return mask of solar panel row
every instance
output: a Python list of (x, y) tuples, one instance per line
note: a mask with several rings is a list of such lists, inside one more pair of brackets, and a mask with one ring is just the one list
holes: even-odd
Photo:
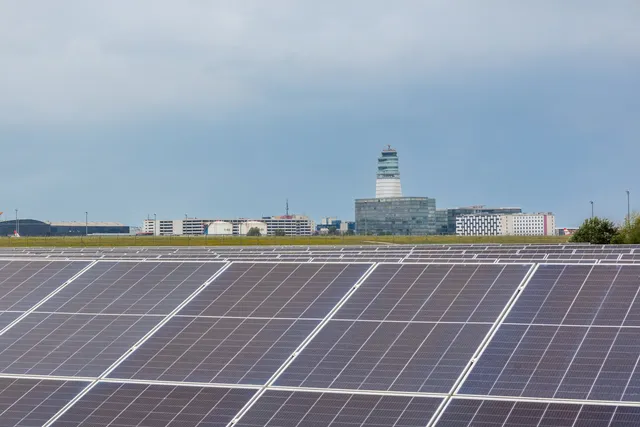
[[(0, 266), (0, 379), (7, 383), (7, 400), (0, 392), (0, 425), (42, 425), (57, 414), (54, 425), (195, 425), (424, 426), (438, 419), (438, 425), (561, 425), (565, 422), (590, 425), (633, 425), (638, 413), (622, 402), (640, 402), (635, 370), (640, 356), (636, 325), (639, 272), (634, 265), (541, 265), (519, 264), (405, 264), (329, 263), (254, 262), (229, 264), (201, 262), (136, 262), (101, 261), (74, 278), (89, 262), (10, 261)], [(22, 403), (10, 388), (43, 390)], [(36, 275), (46, 265), (51, 277)]]

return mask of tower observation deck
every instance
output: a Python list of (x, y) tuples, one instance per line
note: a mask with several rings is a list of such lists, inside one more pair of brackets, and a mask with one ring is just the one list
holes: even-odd
[(397, 151), (389, 146), (382, 151), (380, 156), (378, 159), (378, 165), (376, 185), (376, 198), (389, 198), (402, 197), (402, 193), (399, 168), (399, 161)]

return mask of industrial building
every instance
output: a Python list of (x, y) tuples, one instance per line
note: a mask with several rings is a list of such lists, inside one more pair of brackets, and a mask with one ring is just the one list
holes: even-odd
[(33, 219), (19, 219), (0, 222), (0, 236), (6, 236), (13, 235), (17, 232), (21, 237), (38, 236), (79, 236), (97, 234), (130, 234), (130, 227), (117, 222), (45, 222)]
[(287, 236), (311, 236), (315, 231), (315, 222), (305, 215), (284, 215), (258, 218), (214, 219), (198, 219), (192, 218), (168, 220), (144, 219), (143, 233), (148, 234), (167, 236), (172, 235), (178, 236), (183, 235), (214, 235), (233, 236), (246, 235), (248, 230), (255, 227), (259, 229), (262, 235), (275, 235), (277, 231), (281, 231)]
[(528, 214), (524, 213), (508, 214), (492, 214), (481, 213), (477, 214), (463, 215), (457, 217), (456, 222), (456, 234), (460, 236), (499, 236), (504, 235), (527, 236), (550, 236), (555, 234), (555, 216), (551, 213), (538, 213)]

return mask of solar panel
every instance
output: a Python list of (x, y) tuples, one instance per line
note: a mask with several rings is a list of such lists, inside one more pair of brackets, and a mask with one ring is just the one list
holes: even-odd
[(329, 264), (261, 263), (257, 264), (245, 263), (234, 263), (179, 313), (189, 315), (234, 316), (240, 317), (323, 318), (372, 265), (368, 264)]
[(312, 341), (276, 381), (276, 385), (301, 387), (443, 393), (450, 391), (530, 268), (522, 265), (383, 265), (375, 270)]
[(305, 349), (279, 377), (275, 384), (279, 386), (319, 388), (443, 393), (448, 393), (491, 327), (487, 324), (468, 324), (400, 322), (330, 321), (308, 345)]
[(634, 427), (640, 425), (640, 408), (636, 407), (593, 405), (535, 402), (521, 402), (490, 400), (475, 400), (453, 399), (445, 410), (437, 423), (435, 427), (462, 427), (469, 426), (521, 427), (525, 426), (538, 427), (572, 427), (576, 426), (595, 427)]
[(611, 266), (541, 265), (533, 276), (509, 315), (500, 327), (460, 389), (461, 394), (511, 396), (618, 401), (640, 401), (640, 374), (637, 370), (640, 357), (640, 316), (638, 296), (640, 291), (639, 266)]
[(186, 387), (159, 385), (107, 383), (102, 382), (94, 387), (57, 420), (53, 425), (59, 427), (90, 426), (147, 427), (225, 427), (235, 415), (251, 398), (256, 390), (242, 389)]
[(177, 316), (172, 319), (133, 353), (116, 369), (110, 374), (111, 378), (231, 384), (250, 384), (263, 385), (272, 376), (320, 322), (316, 320), (265, 319), (207, 318)]
[(0, 425), (4, 427), (38, 427), (43, 425), (62, 408), (66, 405), (82, 390), (86, 387), (88, 383), (77, 381), (61, 381), (6, 378), (0, 378)]
[(59, 312), (105, 314), (169, 314), (198, 288), (216, 273), (224, 264), (218, 263), (159, 262), (99, 262), (37, 309), (44, 312)]
[(0, 261), (0, 310), (26, 311), (36, 304), (87, 266), (89, 262), (37, 261)]
[(160, 318), (152, 316), (102, 316), (55, 314), (31, 313), (0, 336), (0, 373), (89, 377), (96, 377), (104, 371), (159, 322)]
[(235, 425), (235, 427), (293, 427), (297, 426), (312, 427), (387, 426), (406, 427), (426, 427), (443, 399), (423, 397), (366, 395), (319, 393), (270, 390), (265, 393)]
[(338, 319), (365, 320), (483, 322), (494, 323), (532, 266), (526, 265), (443, 265), (381, 264), (377, 268), (334, 317)]
[(0, 312), (0, 331), (6, 327), (12, 322), (22, 315), (22, 313), (16, 312)]

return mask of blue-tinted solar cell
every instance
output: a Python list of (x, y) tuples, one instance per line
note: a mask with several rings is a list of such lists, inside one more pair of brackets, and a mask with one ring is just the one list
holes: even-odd
[(207, 288), (195, 298), (180, 313), (186, 315), (231, 316), (235, 317), (324, 318), (362, 276), (370, 266), (369, 264), (327, 264), (265, 263), (256, 264), (246, 263), (234, 263)]
[(469, 427), (473, 426), (498, 427), (536, 427), (540, 426), (551, 427), (572, 427), (576, 426), (593, 427), (630, 427), (640, 425), (640, 408), (634, 407), (549, 403), (454, 399), (447, 407), (435, 427)]
[(634, 380), (640, 353), (640, 330), (633, 328), (620, 328), (604, 327), (596, 328), (531, 325), (502, 325), (499, 330), (471, 372), (460, 391), (464, 394), (514, 396), (621, 401), (619, 400), (639, 400), (640, 384)]
[(469, 265), (435, 264), (422, 265), (408, 264), (382, 264), (374, 271), (339, 311), (334, 318), (354, 320), (441, 321), (462, 322), (494, 322), (507, 304), (531, 267), (527, 265)]
[(275, 319), (270, 320), (225, 318), (219, 319), (177, 316), (173, 318), (122, 363), (109, 377), (116, 378), (212, 383), (264, 385), (320, 322), (315, 320), (303, 320)]
[(53, 425), (60, 427), (100, 426), (129, 427), (225, 427), (250, 399), (255, 394), (255, 390), (218, 388), (184, 387), (156, 385), (108, 383), (99, 383), (62, 415)]
[(90, 383), (86, 382), (42, 380), (9, 378), (0, 378), (0, 426), (5, 427), (40, 427), (48, 421), (61, 409), (66, 405), (81, 391)]
[(276, 381), (276, 385), (345, 389), (448, 393), (489, 330), (491, 325), (481, 324), (447, 324), (390, 322), (330, 321)]
[(96, 377), (103, 373), (108, 367), (125, 353), (160, 321), (162, 317), (148, 316), (101, 316), (31, 313), (0, 336), (0, 372), (14, 374)]
[(225, 264), (221, 263), (173, 262), (99, 262), (40, 307), (37, 311), (102, 314), (168, 314), (177, 307), (197, 289), (214, 275)]
[(16, 319), (22, 315), (22, 313), (10, 312), (0, 312), (0, 330), (1, 330), (7, 326)]
[(427, 425), (442, 401), (438, 398), (395, 396), (363, 395), (328, 393), (295, 392), (276, 390), (268, 390), (234, 426), (239, 427), (357, 427), (365, 426), (378, 427), (423, 427)]
[(506, 323), (530, 323), (580, 325), (640, 326), (640, 301), (639, 297), (640, 281), (640, 267), (632, 266), (582, 265), (541, 265), (533, 276), (507, 318)]
[(28, 310), (70, 279), (88, 265), (88, 262), (42, 261), (0, 261), (0, 311), (24, 311)]

